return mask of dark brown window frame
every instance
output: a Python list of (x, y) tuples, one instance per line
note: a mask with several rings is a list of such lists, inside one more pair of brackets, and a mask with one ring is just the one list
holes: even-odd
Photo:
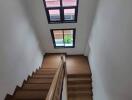
[[(68, 28), (66, 29), (51, 29), (50, 32), (51, 30), (51, 35), (53, 43), (54, 48), (75, 48), (75, 41), (76, 29), (74, 28)], [(73, 30), (73, 46), (56, 46), (54, 35), (53, 31), (55, 30), (64, 30), (62, 31), (67, 30)], [(64, 31), (63, 33), (63, 41), (64, 39)]]
[[(62, 0), (60, 0), (60, 7), (48, 7), (46, 6), (46, 2), (47, 1), (43, 0), (44, 5), (47, 17), (49, 25), (50, 24), (54, 24), (67, 23), (77, 23), (78, 13), (78, 8), (79, 0), (77, 0), (77, 5), (75, 6), (65, 6), (67, 7), (62, 6)], [(75, 9), (75, 16), (74, 20), (64, 20), (64, 9)], [(55, 10), (59, 9), (60, 11), (60, 21), (50, 21), (49, 9), (50, 10), (54, 10), (57, 9)]]

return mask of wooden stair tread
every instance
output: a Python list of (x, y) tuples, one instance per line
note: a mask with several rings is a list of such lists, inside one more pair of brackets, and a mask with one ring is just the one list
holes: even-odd
[(91, 77), (91, 73), (86, 73), (88, 74), (68, 74), (68, 76), (66, 77), (71, 78), (75, 78), (78, 77), (76, 78), (83, 77)]
[(32, 78), (53, 78), (55, 76), (53, 75), (34, 75), (36, 74), (32, 75)]
[(80, 84), (91, 84), (91, 80), (80, 80), (82, 81), (78, 80), (70, 80), (72, 81), (68, 81), (68, 85), (75, 84), (73, 85)]
[(48, 73), (55, 73), (57, 71), (55, 70), (38, 70), (35, 72), (39, 72)]
[(79, 85), (81, 84), (77, 85), (68, 85), (68, 91), (74, 91), (81, 90), (79, 91), (88, 90), (92, 90), (92, 86), (91, 85), (83, 84)]
[(86, 88), (71, 88), (67, 90), (70, 91), (87, 91), (91, 92), (92, 89)]
[(33, 74), (42, 75), (49, 75), (53, 74), (54, 76), (55, 72), (43, 72), (39, 71), (41, 72), (36, 72)]
[(68, 88), (81, 87), (93, 87), (89, 84), (76, 84), (72, 85), (68, 85)]
[(48, 91), (50, 87), (50, 85), (48, 84), (24, 84), (22, 88), (22, 89), (31, 90), (44, 90)]
[(13, 98), (16, 99), (21, 99), (19, 100), (24, 99), (30, 100), (39, 99), (44, 99), (46, 97), (47, 93), (48, 92), (42, 91), (26, 91), (20, 90), (16, 92)]
[(89, 78), (68, 78), (68, 81), (81, 81), (88, 80), (88, 81), (92, 79)]
[(52, 68), (43, 67), (39, 68), (39, 70), (57, 70), (57, 68)]
[(90, 91), (68, 91), (68, 96), (92, 96), (92, 92)]
[(49, 85), (52, 81), (52, 79), (43, 79), (39, 78), (39, 79), (34, 78), (30, 78), (26, 83), (38, 83), (42, 84), (43, 83), (47, 83), (48, 84), (49, 82)]
[(57, 69), (39, 69), (36, 71), (52, 71), (50, 72), (54, 71), (57, 71)]
[(92, 96), (82, 96), (84, 97), (80, 96), (81, 97), (77, 96), (72, 96), (67, 99), (69, 100), (92, 100)]

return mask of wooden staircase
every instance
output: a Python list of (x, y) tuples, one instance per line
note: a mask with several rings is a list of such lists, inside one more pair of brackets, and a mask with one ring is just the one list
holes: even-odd
[(41, 68), (38, 69), (34, 72), (33, 72), (31, 76), (28, 76), (27, 80), (24, 80), (23, 84), (21, 87), (17, 86), (13, 95), (9, 95), (9, 93), (6, 97), (5, 100), (62, 100), (62, 97), (63, 83), (65, 77), (67, 80), (67, 84), (68, 100), (92, 100), (92, 94), (93, 96), (92, 89), (92, 83), (90, 67), (89, 66), (86, 57), (82, 56), (67, 56), (68, 59), (65, 58), (65, 55), (54, 55), (50, 54), (45, 57)]
[(88, 62), (88, 60), (85, 56), (81, 55), (77, 56), (68, 56), (67, 59), (67, 68), (68, 72), (67, 77), (68, 95), (68, 100), (92, 100), (92, 94), (93, 96), (92, 89), (92, 82), (91, 75), (92, 77)]
[(9, 94), (5, 100), (44, 100), (44, 97), (45, 99), (49, 90), (54, 76), (57, 69), (55, 68), (41, 68), (37, 70), (35, 70), (37, 71), (33, 73), (31, 77), (30, 75), (27, 80), (23, 82), (23, 83), (22, 87), (18, 87), (12, 96), (10, 95)]
[(91, 76), (92, 75), (86, 74), (75, 74), (71, 75), (68, 75), (68, 83), (67, 81), (68, 87), (68, 96), (69, 100), (92, 100), (92, 88), (91, 81), (92, 83)]

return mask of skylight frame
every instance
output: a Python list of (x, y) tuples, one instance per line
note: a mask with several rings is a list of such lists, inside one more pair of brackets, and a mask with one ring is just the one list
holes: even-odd
[[(51, 30), (51, 35), (53, 43), (54, 48), (58, 49), (61, 48), (75, 48), (75, 41), (76, 29), (74, 28), (68, 28), (66, 29), (51, 29), (50, 32)], [(54, 32), (52, 32), (57, 30), (62, 30), (63, 32), (63, 43), (64, 41), (64, 31), (67, 30), (73, 30), (73, 46), (65, 46), (65, 44), (64, 42), (64, 46), (56, 46), (54, 34)]]
[[(78, 8), (79, 0), (77, 0), (77, 2), (76, 6), (63, 6), (62, 1), (64, 0), (60, 0), (60, 7), (47, 7), (46, 5), (46, 1), (44, 0), (43, 1), (46, 13), (47, 19), (49, 24), (54, 24), (67, 23), (77, 23), (78, 13)], [(64, 17), (64, 9), (75, 9), (75, 13), (74, 20), (65, 20)], [(50, 18), (49, 10), (60, 10), (60, 21), (51, 21)]]

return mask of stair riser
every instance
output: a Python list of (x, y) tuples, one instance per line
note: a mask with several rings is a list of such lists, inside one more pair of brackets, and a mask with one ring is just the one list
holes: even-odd
[(48, 92), (42, 91), (28, 91), (22, 90), (20, 91), (16, 91), (18, 92), (14, 95), (14, 99), (12, 100), (17, 100), (15, 99), (20, 100), (35, 100), (36, 98), (36, 100), (45, 98), (47, 93)]
[(54, 75), (56, 73), (51, 73), (47, 72), (43, 73), (45, 72), (37, 72), (34, 74), (39, 75)]
[(68, 81), (68, 85), (72, 85), (81, 84), (91, 84), (91, 81)]
[(19, 90), (24, 91), (32, 91), (30, 92), (35, 91), (41, 91), (48, 92), (49, 88), (48, 89), (40, 88), (42, 89), (38, 88), (23, 88), (23, 87)]
[(43, 70), (39, 70), (35, 72), (46, 73), (55, 73), (57, 71), (52, 70), (50, 71), (46, 70), (48, 71)]
[(38, 77), (34, 76), (36, 77), (32, 77), (30, 78), (39, 79), (53, 79), (53, 77)]
[(29, 81), (25, 83), (32, 84), (51, 84), (51, 82), (39, 81), (40, 82)]
[(46, 71), (50, 72), (54, 72), (52, 71), (56, 72), (58, 70), (56, 69), (39, 69), (35, 71), (45, 71), (48, 72)]
[(57, 68), (46, 68), (43, 67), (39, 68), (39, 70), (57, 70)]
[(73, 93), (68, 93), (69, 98), (70, 97), (79, 96), (92, 96), (94, 94), (90, 93), (77, 93), (79, 94)]
[(50, 87), (39, 87), (35, 86), (37, 87), (34, 86), (30, 87), (32, 86), (27, 87), (29, 86), (25, 86), (21, 88), (24, 90), (41, 90), (48, 91)]
[(91, 74), (87, 74), (89, 75), (69, 75), (66, 77), (71, 78), (91, 78)]
[(46, 79), (48, 80), (42, 79), (37, 79), (31, 78), (33, 79), (29, 79), (26, 83), (31, 84), (32, 83), (36, 84), (34, 83), (41, 84), (51, 84), (52, 83), (52, 79)]
[(53, 78), (55, 76), (53, 75), (38, 75), (34, 74), (33, 76), (32, 74), (32, 78)]
[(89, 87), (90, 88), (68, 88), (68, 91), (84, 91), (88, 90), (91, 91), (93, 89)]

